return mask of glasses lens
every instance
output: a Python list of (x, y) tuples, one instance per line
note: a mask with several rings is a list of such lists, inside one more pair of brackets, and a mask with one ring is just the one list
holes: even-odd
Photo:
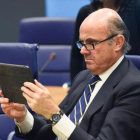
[(93, 50), (94, 48), (93, 49), (93, 44), (86, 44), (87, 51), (88, 50)]
[(82, 43), (80, 42), (76, 42), (78, 48), (81, 49), (82, 47)]

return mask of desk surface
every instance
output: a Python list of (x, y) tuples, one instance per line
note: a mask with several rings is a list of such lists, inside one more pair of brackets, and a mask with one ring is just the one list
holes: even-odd
[(65, 97), (68, 93), (69, 88), (65, 88), (58, 86), (45, 86), (49, 91), (51, 93), (55, 103), (56, 103), (58, 106)]

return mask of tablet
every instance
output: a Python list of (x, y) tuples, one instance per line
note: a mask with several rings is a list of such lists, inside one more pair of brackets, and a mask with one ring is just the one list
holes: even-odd
[(22, 87), (24, 82), (30, 82), (34, 83), (34, 79), (32, 75), (31, 71), (29, 67), (24, 65), (19, 65), (3, 63), (0, 63), (0, 86), (3, 92), (4, 96), (4, 97), (9, 98), (10, 102), (20, 103), (23, 104), (27, 104), (27, 102), (23, 95), (22, 96), (23, 91), (22, 93), (21, 88)]

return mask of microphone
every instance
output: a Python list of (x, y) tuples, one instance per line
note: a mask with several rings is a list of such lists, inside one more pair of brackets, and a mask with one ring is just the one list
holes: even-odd
[(40, 75), (44, 69), (48, 66), (50, 62), (56, 58), (56, 53), (54, 52), (52, 52), (49, 57), (49, 58), (46, 62), (41, 68), (39, 72)]

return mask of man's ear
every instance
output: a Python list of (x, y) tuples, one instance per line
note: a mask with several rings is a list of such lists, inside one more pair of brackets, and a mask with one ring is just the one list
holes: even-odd
[(115, 51), (117, 52), (121, 50), (124, 43), (125, 39), (123, 35), (117, 35), (116, 38), (116, 42)]

